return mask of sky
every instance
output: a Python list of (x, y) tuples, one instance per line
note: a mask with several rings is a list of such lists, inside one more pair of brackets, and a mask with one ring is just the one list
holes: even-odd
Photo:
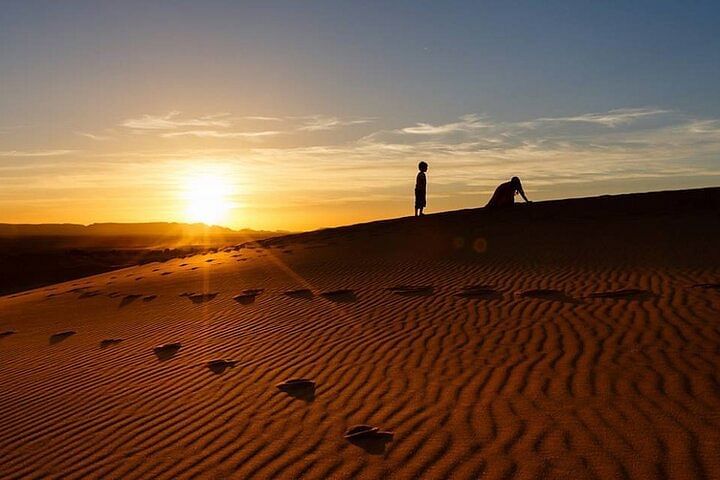
[(0, 223), (202, 221), (238, 228), (302, 230), (412, 214), (418, 161), (428, 161), (428, 213), (484, 205), (497, 184), (519, 175), (531, 200), (720, 185), (720, 2), (458, 1), (158, 1), (146, 2), (0, 0)]

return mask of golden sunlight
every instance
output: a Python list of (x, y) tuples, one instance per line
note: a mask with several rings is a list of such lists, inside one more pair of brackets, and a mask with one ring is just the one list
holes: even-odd
[(188, 176), (184, 182), (183, 197), (186, 203), (186, 217), (189, 222), (200, 222), (210, 225), (226, 223), (233, 205), (229, 198), (232, 192), (231, 184), (223, 176), (216, 174), (196, 174)]

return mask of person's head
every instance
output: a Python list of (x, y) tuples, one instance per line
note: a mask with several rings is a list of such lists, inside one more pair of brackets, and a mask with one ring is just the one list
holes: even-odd
[(424, 172), (426, 172), (428, 169), (428, 165), (425, 161), (421, 161), (418, 165), (418, 167), (419, 171)]
[(521, 188), (521, 184), (520, 179), (516, 176), (515, 176), (511, 178), (510, 182), (512, 186), (516, 189), (520, 189)]

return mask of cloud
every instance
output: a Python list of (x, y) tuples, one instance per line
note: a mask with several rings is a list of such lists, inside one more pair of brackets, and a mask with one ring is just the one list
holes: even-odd
[(434, 135), (451, 133), (456, 132), (468, 132), (489, 127), (491, 125), (482, 121), (476, 114), (469, 114), (461, 117), (459, 121), (451, 123), (438, 125), (433, 125), (426, 123), (418, 123), (413, 126), (399, 129), (397, 132), (416, 135)]
[[(623, 109), (597, 113), (583, 113), (549, 121), (545, 117), (508, 122), (473, 113), (445, 122), (408, 122), (348, 141), (344, 131), (333, 143), (312, 142), (314, 135), (289, 135), (305, 124), (307, 118), (287, 118), (287, 129), (249, 131), (224, 127), (183, 127), (155, 131), (155, 135), (218, 138), (271, 138), (283, 132), (282, 142), (225, 144), (218, 142), (223, 148), (174, 148), (175, 142), (161, 142), (134, 150), (130, 142), (117, 149), (34, 161), (0, 161), (0, 179), (5, 188), (0, 193), (2, 206), (14, 201), (28, 202), (56, 197), (61, 202), (81, 194), (85, 204), (100, 192), (124, 208), (144, 216), (148, 209), (147, 194), (156, 195), (158, 208), (172, 208), (175, 191), (191, 167), (219, 164), (227, 169), (228, 180), (240, 186), (237, 202), (248, 204), (248, 218), (274, 209), (288, 213), (283, 221), (336, 222), (356, 221), (357, 215), (399, 215), (406, 211), (419, 159), (430, 162), (430, 205), (435, 209), (465, 208), (484, 204), (498, 183), (518, 174), (533, 200), (646, 190), (708, 186), (720, 182), (720, 119), (699, 118), (676, 112), (654, 109)], [(45, 150), (0, 152), (0, 156), (32, 156), (63, 155), (71, 150)]]
[(43, 157), (60, 156), (65, 155), (76, 152), (76, 150), (56, 149), (49, 149), (47, 150), (42, 150), (24, 151), (16, 150), (4, 151), (0, 151), (0, 157)]
[(319, 115), (312, 115), (314, 116), (298, 117), (304, 120), (302, 125), (296, 129), (300, 131), (319, 131), (336, 129), (341, 127), (368, 123), (373, 119), (365, 118), (346, 120), (335, 117)]
[(670, 113), (670, 111), (661, 109), (644, 107), (646, 108), (626, 108), (616, 109), (601, 113), (589, 113), (575, 116), (561, 117), (541, 117), (525, 124), (530, 127), (543, 123), (552, 122), (579, 123), (599, 124), (608, 127), (615, 127), (621, 125), (630, 123), (641, 118), (655, 116)]
[(128, 119), (121, 123), (122, 126), (140, 132), (144, 131), (171, 130), (187, 127), (231, 127), (231, 122), (226, 118), (229, 114), (223, 113), (210, 115), (193, 118), (181, 118), (181, 112), (177, 111), (173, 111), (163, 115), (157, 115), (145, 114), (138, 118)]
[[(179, 111), (173, 111), (163, 115), (146, 114), (139, 117), (125, 120), (120, 124), (125, 128), (136, 134), (150, 134), (154, 133), (166, 138), (189, 136), (205, 138), (230, 139), (258, 139), (283, 134), (292, 134), (300, 132), (312, 132), (334, 130), (343, 127), (369, 123), (372, 119), (368, 118), (342, 119), (336, 116), (317, 115), (277, 117), (267, 116), (250, 116), (238, 117), (242, 120), (260, 122), (283, 122), (287, 126), (282, 130), (238, 131), (227, 130), (236, 125), (228, 113), (224, 113), (197, 117), (183, 117)], [(104, 135), (82, 132), (76, 132), (80, 135), (96, 140), (106, 139)]]
[[(417, 162), (422, 159), (430, 162), (431, 194), (447, 197), (454, 207), (476, 205), (497, 183), (515, 175), (523, 177), (530, 191), (543, 192), (544, 197), (600, 193), (609, 185), (624, 185), (651, 190), (658, 187), (711, 184), (720, 178), (720, 119), (698, 118), (669, 110), (628, 108), (562, 117), (544, 117), (507, 122), (478, 114), (470, 114), (445, 122), (409, 122), (350, 140), (343, 132), (334, 143), (312, 143), (314, 135), (293, 135), (299, 128), (314, 125), (336, 125), (360, 120), (331, 117), (287, 117), (282, 129), (247, 131), (236, 127), (183, 127), (155, 130), (159, 137), (187, 137), (229, 139), (246, 139), (248, 144), (221, 144), (224, 148), (172, 148), (173, 142), (165, 142), (147, 150), (133, 150), (129, 143), (126, 151), (84, 152), (84, 157), (52, 159), (42, 162), (22, 162), (23, 170), (5, 170), (5, 176), (16, 175), (21, 186), (32, 168), (43, 178), (66, 178), (68, 162), (75, 162), (85, 173), (106, 177), (108, 182), (122, 183), (111, 172), (138, 171), (155, 172), (161, 184), (173, 165), (219, 162), (231, 166), (239, 181), (249, 181), (247, 191), (258, 197), (257, 203), (275, 204), (280, 196), (332, 203), (365, 196), (403, 202), (411, 186)], [(0, 152), (0, 156), (41, 156), (64, 155), (70, 150), (46, 150)], [(249, 143), (253, 139), (272, 139), (282, 134), (282, 142)], [(88, 186), (96, 179), (87, 176)]]
[[(547, 117), (528, 121), (496, 122), (479, 115), (465, 115), (454, 121), (442, 124), (418, 123), (409, 126), (379, 131), (345, 144), (273, 150), (267, 155), (284, 159), (301, 158), (302, 171), (313, 170), (310, 177), (342, 180), (342, 176), (352, 175), (353, 183), (346, 188), (371, 188), (375, 185), (395, 183), (399, 189), (408, 182), (407, 175), (420, 158), (431, 162), (431, 174), (435, 185), (457, 184), (461, 188), (489, 190), (501, 180), (516, 174), (527, 178), (533, 186), (550, 191), (553, 185), (576, 184), (588, 189), (599, 188), (596, 182), (617, 182), (646, 180), (657, 185), (682, 177), (695, 178), (694, 182), (711, 182), (720, 169), (714, 166), (720, 153), (720, 121), (713, 119), (699, 119), (667, 110), (653, 109), (619, 109), (601, 113), (589, 113), (566, 118), (571, 121), (547, 121)], [(587, 128), (577, 129), (572, 126), (579, 122), (587, 124)]]
[(203, 138), (258, 138), (278, 135), (284, 132), (274, 130), (270, 131), (242, 132), (221, 131), (213, 130), (188, 130), (190, 131), (171, 132), (162, 134), (162, 137), (169, 138), (185, 136), (191, 136)]
[(100, 135), (87, 132), (83, 132), (79, 131), (74, 133), (78, 134), (77, 135), (91, 139), (97, 141), (105, 141), (113, 139), (113, 137), (109, 135)]
[(277, 122), (286, 120), (285, 119), (285, 118), (278, 117), (264, 116), (246, 116), (242, 118), (249, 120), (264, 121), (273, 121)]

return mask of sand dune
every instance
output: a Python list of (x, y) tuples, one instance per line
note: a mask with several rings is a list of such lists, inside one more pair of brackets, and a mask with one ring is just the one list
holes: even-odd
[(720, 188), (707, 190), (536, 203), (505, 212), (466, 211), (395, 220), (282, 237), (237, 249), (175, 259), (161, 264), (170, 277), (152, 273), (158, 263), (128, 268), (0, 299), (0, 333), (0, 362), (0, 478), (421, 478), (720, 479), (720, 252), (715, 243), (720, 236)]

